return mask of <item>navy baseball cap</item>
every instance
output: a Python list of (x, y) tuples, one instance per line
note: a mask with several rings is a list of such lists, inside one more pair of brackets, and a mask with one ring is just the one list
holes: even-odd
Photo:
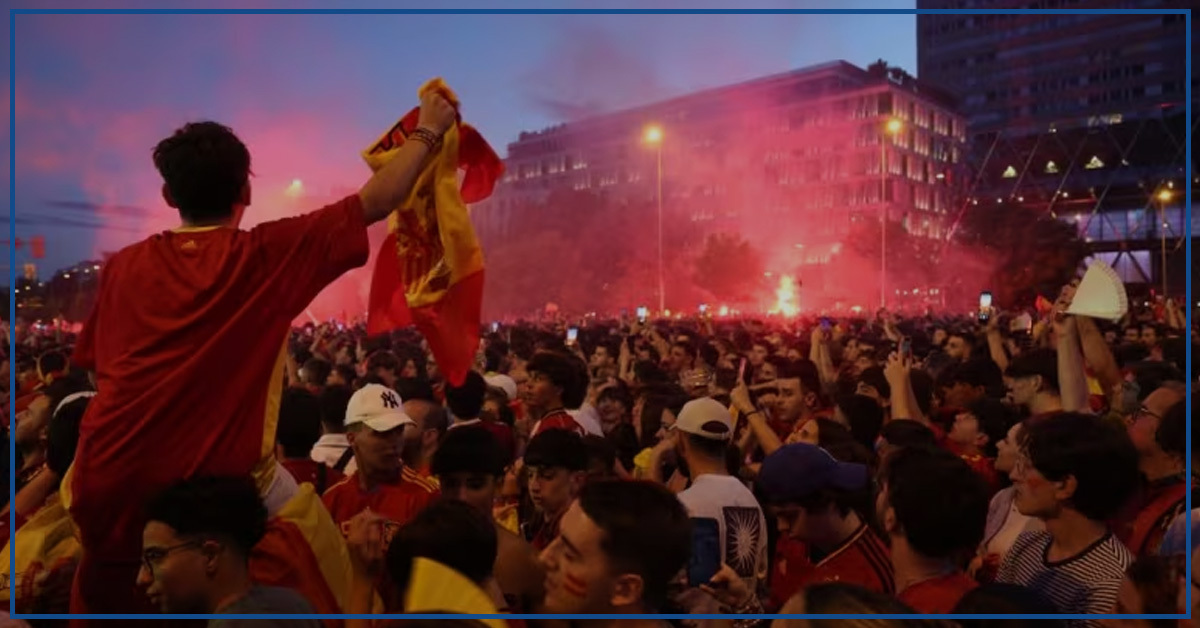
[(868, 487), (869, 475), (867, 467), (861, 464), (840, 462), (822, 448), (805, 443), (796, 443), (783, 446), (764, 459), (759, 475), (759, 484), (768, 501), (774, 503), (787, 503), (799, 501), (823, 489), (834, 489), (846, 491), (862, 490)]

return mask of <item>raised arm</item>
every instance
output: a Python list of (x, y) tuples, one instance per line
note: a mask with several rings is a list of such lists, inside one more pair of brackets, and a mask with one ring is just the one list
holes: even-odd
[[(369, 225), (384, 219), (401, 203), (408, 197), (426, 159), (430, 155), (432, 147), (422, 141), (413, 140), (403, 143), (394, 158), (377, 171), (359, 191), (365, 222)], [(424, 129), (440, 139), (455, 121), (455, 110), (442, 95), (431, 91), (422, 98), (418, 124), (418, 129)]]

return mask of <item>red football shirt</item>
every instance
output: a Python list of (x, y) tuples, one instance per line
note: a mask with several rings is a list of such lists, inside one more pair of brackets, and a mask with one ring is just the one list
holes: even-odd
[(925, 614), (946, 614), (951, 613), (965, 594), (978, 587), (978, 583), (962, 572), (955, 573), (928, 579), (909, 586), (897, 595), (899, 600), (918, 612)]
[(558, 410), (548, 414), (542, 418), (536, 426), (531, 438), (547, 430), (554, 429), (564, 429), (575, 432), (582, 437), (587, 435), (586, 430), (569, 414), (563, 410)]
[(797, 577), (797, 584), (801, 589), (811, 585), (826, 582), (840, 582), (857, 585), (878, 592), (890, 594), (894, 592), (894, 579), (889, 550), (883, 541), (868, 525), (864, 524), (838, 548), (813, 562), (810, 548), (809, 564), (802, 574)]
[(357, 475), (353, 475), (328, 490), (321, 498), (335, 521), (346, 532), (346, 522), (367, 508), (387, 519), (390, 527), (399, 527), (409, 522), (419, 512), (440, 495), (431, 483), (414, 481), (401, 477), (395, 483), (380, 485), (369, 491), (363, 491)]
[(84, 415), (72, 476), (70, 510), (79, 527), (83, 545), (93, 559), (137, 562), (140, 551), (144, 502), (175, 481), (194, 475), (254, 475), (264, 489), (273, 480), (275, 433), (283, 381), (285, 344), (291, 323), (326, 285), (368, 260), (368, 240), (361, 202), (356, 194), (307, 215), (265, 223), (247, 231), (225, 227), (180, 230), (158, 234), (114, 254), (101, 275), (98, 299), (77, 343), (73, 358), (78, 366), (95, 371), (98, 392)]

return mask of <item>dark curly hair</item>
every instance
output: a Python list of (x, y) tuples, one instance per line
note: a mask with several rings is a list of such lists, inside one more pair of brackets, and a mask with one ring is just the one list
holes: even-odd
[(1019, 446), (1028, 455), (1033, 467), (1048, 480), (1059, 481), (1073, 475), (1077, 484), (1069, 505), (1092, 521), (1104, 521), (1115, 514), (1136, 489), (1138, 481), (1138, 455), (1125, 430), (1094, 416), (1074, 413), (1064, 413), (1049, 420), (1034, 422), (1021, 431)]
[(196, 539), (213, 539), (225, 542), (242, 557), (248, 558), (252, 548), (266, 535), (267, 511), (250, 476), (204, 476), (184, 480), (173, 485), (151, 499), (146, 508), (147, 519), (170, 526), (178, 536)]
[(887, 458), (881, 474), (882, 490), (886, 491), (888, 505), (893, 510), (902, 534), (916, 551), (929, 558), (950, 559), (972, 552), (982, 540), (990, 501), (989, 489), (981, 476), (973, 471), (961, 458), (939, 447), (904, 447)]
[(163, 178), (174, 205), (184, 220), (193, 224), (212, 224), (229, 218), (250, 176), (250, 155), (248, 149), (229, 127), (211, 121), (187, 123), (155, 146), (153, 153), (154, 164)]

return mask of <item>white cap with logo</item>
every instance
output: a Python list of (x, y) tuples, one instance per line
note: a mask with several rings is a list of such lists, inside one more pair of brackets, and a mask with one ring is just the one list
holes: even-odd
[(679, 414), (672, 428), (679, 431), (714, 440), (730, 440), (733, 435), (733, 426), (732, 417), (728, 408), (712, 398), (706, 397), (692, 400), (685, 404)]
[(406, 424), (416, 424), (403, 410), (403, 403), (398, 393), (391, 389), (379, 384), (368, 384), (353, 394), (348, 403), (344, 424), (347, 427), (361, 422), (376, 432), (386, 432)]

